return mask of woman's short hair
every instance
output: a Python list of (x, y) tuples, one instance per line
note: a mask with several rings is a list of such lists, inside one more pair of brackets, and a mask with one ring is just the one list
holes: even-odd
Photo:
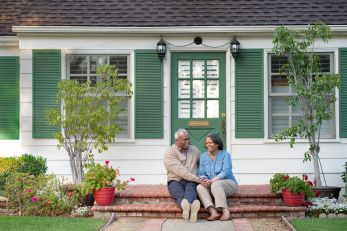
[(209, 137), (212, 141), (214, 143), (218, 145), (218, 150), (223, 150), (224, 146), (223, 142), (219, 135), (215, 134), (210, 134), (205, 138)]

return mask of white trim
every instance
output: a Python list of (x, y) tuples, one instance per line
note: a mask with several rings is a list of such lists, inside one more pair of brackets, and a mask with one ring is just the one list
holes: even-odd
[[(12, 26), (12, 31), (16, 33), (96, 33), (94, 32), (101, 33), (111, 34), (118, 33), (130, 33), (147, 34), (152, 33), (161, 34), (184, 33), (273, 33), (278, 26), (188, 26), (144, 27), (113, 27), (91, 26), (23, 26)], [(330, 25), (331, 31), (336, 32), (347, 32), (347, 25)], [(288, 25), (288, 27), (295, 30), (303, 30), (307, 29), (307, 25)]]
[(232, 124), (232, 120), (235, 118), (232, 113), (231, 108), (231, 95), (232, 95), (231, 91), (232, 89), (231, 84), (232, 72), (232, 68), (234, 68), (234, 73), (235, 71), (235, 60), (231, 55), (230, 49), (227, 49), (226, 54), (226, 64), (225, 68), (226, 74), (225, 87), (226, 93), (225, 98), (226, 96), (225, 103), (225, 112), (226, 116), (225, 120), (226, 120), (225, 126), (226, 138), (226, 146), (227, 150), (231, 150), (231, 145), (233, 138), (231, 137), (232, 135), (231, 128)]
[(269, 90), (268, 81), (269, 81), (268, 77), (269, 67), (268, 56), (271, 52), (272, 54), (272, 49), (264, 49), (264, 56), (263, 58), (264, 62), (263, 66), (264, 70), (263, 82), (264, 90), (264, 131), (264, 140), (267, 140), (269, 136), (269, 99)]
[(14, 46), (18, 47), (19, 45), (18, 37), (16, 36), (0, 36), (0, 47), (5, 47)]

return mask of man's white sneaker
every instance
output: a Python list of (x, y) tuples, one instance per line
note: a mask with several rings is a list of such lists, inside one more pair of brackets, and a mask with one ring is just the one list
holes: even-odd
[(192, 204), (190, 214), (190, 222), (194, 222), (193, 223), (197, 222), (197, 215), (200, 208), (200, 201), (198, 200), (194, 200), (194, 202)]
[(181, 202), (181, 207), (183, 211), (182, 214), (182, 218), (187, 220), (188, 218), (189, 220), (190, 206), (189, 202), (185, 199), (184, 198)]

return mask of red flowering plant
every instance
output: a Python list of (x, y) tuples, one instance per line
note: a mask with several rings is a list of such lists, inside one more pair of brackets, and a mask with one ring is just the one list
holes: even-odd
[(120, 176), (120, 172), (118, 168), (114, 168), (110, 165), (108, 160), (106, 160), (104, 165), (96, 164), (93, 162), (86, 164), (86, 167), (88, 170), (84, 177), (82, 181), (82, 193), (86, 195), (87, 194), (91, 193), (95, 190), (99, 190), (101, 188), (111, 187), (115, 186), (118, 191), (125, 190), (129, 182), (136, 181), (132, 178), (123, 181), (117, 178)]
[(304, 193), (306, 199), (312, 198), (315, 195), (312, 189), (313, 184), (310, 180), (309, 182), (307, 175), (303, 175), (303, 177), (301, 178), (297, 176), (290, 177), (288, 174), (281, 173), (277, 173), (270, 179), (271, 193), (275, 193), (279, 191), (287, 189), (289, 191), (293, 193)]

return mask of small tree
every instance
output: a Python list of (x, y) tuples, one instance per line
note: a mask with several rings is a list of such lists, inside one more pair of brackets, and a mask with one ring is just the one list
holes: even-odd
[(333, 36), (329, 27), (321, 22), (317, 22), (301, 33), (289, 29), (283, 26), (276, 28), (273, 40), (273, 50), (276, 55), (287, 57), (288, 62), (282, 67), (281, 71), (286, 74), (289, 85), (295, 90), (296, 95), (287, 100), (291, 106), (299, 105), (303, 113), (298, 122), (290, 127), (283, 130), (275, 135), (276, 141), (290, 138), (290, 148), (295, 144), (296, 138), (304, 138), (308, 139), (310, 145), (308, 150), (304, 155), (304, 161), (313, 159), (314, 173), (314, 182), (317, 187), (321, 186), (320, 170), (319, 165), (320, 139), (320, 129), (323, 121), (332, 119), (333, 113), (330, 106), (336, 102), (335, 89), (339, 87), (339, 75), (322, 73), (320, 69), (319, 57), (314, 52), (314, 46), (316, 41), (320, 39), (326, 42)]
[(113, 141), (115, 137), (122, 129), (117, 123), (120, 112), (125, 110), (125, 104), (131, 94), (131, 85), (129, 81), (118, 77), (118, 72), (116, 66), (103, 64), (97, 68), (97, 75), (99, 79), (94, 85), (89, 81), (81, 84), (75, 80), (61, 80), (58, 84), (57, 102), (61, 102), (62, 113), (55, 109), (50, 110), (47, 114), (47, 119), (50, 125), (56, 126), (61, 124), (62, 130), (54, 134), (58, 142), (58, 148), (63, 147), (68, 153), (70, 162), (73, 180), (76, 183), (81, 183), (84, 174), (83, 165), (88, 159), (93, 158), (93, 151), (96, 150), (100, 153), (108, 149), (107, 144)]

